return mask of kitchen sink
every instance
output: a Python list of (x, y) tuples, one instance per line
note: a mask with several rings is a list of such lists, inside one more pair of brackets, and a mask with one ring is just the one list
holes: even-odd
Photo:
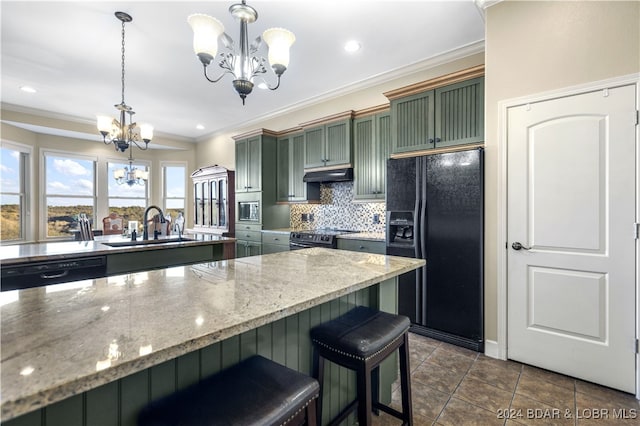
[(164, 244), (181, 242), (196, 241), (190, 238), (181, 237), (181, 238), (175, 237), (177, 238), (168, 238), (153, 240), (142, 240), (128, 241), (106, 242), (102, 242), (102, 244), (112, 247), (116, 247), (137, 246), (143, 245)]

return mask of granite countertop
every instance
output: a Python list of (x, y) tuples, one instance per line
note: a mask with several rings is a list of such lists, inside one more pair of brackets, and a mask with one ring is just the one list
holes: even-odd
[[(127, 242), (131, 239), (120, 235), (100, 236), (91, 241), (62, 241), (24, 244), (6, 245), (0, 246), (0, 263), (5, 266), (29, 262), (34, 262), (48, 260), (56, 260), (110, 254), (121, 252), (145, 251), (173, 247), (219, 244), (236, 241), (235, 239), (212, 234), (186, 234), (182, 237), (190, 239), (190, 241), (178, 241), (159, 244), (144, 244), (128, 246), (112, 247), (103, 243)], [(177, 239), (178, 235), (159, 237), (159, 240), (166, 239)]]
[(204, 347), (420, 267), (425, 264), (424, 260), (314, 248), (185, 266), (1, 293), (1, 399), (2, 419), (6, 420)]
[[(347, 232), (342, 234), (337, 235), (337, 238), (342, 239), (351, 239), (364, 240), (379, 241), (383, 242), (386, 241), (386, 232)], [(288, 233), (298, 231), (310, 231), (310, 229), (283, 228), (282, 228), (280, 229), (262, 230), (262, 232), (284, 233)]]
[(386, 242), (386, 233), (382, 232), (357, 232), (355, 233), (349, 233), (341, 234), (336, 237), (339, 239), (347, 239), (366, 240)]

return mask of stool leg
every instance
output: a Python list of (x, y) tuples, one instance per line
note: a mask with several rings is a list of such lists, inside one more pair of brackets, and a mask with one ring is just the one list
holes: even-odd
[(316, 412), (316, 420), (318, 425), (321, 425), (322, 409), (323, 393), (324, 371), (324, 358), (319, 355), (318, 351), (314, 347), (313, 356), (313, 377), (318, 380), (319, 384), (319, 396), (317, 401)]
[(309, 426), (319, 426), (316, 408), (317, 408), (318, 398), (316, 398), (309, 403), (306, 409), (306, 425)]
[(410, 360), (408, 344), (409, 340), (408, 337), (408, 333), (404, 333), (403, 343), (399, 348), (399, 349), (401, 384), (402, 400), (402, 411), (404, 424), (411, 426), (413, 425), (413, 420), (411, 403), (410, 364)]
[(372, 423), (372, 405), (371, 368), (365, 363), (365, 365), (356, 371), (357, 377), (357, 391), (358, 405), (357, 409), (359, 426), (370, 426)]

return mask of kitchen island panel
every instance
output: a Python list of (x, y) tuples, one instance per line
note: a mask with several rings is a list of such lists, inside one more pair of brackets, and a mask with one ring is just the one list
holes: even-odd
[[(371, 288), (367, 288), (243, 333), (123, 378), (62, 400), (44, 408), (4, 422), (2, 426), (56, 426), (61, 425), (100, 426), (135, 426), (138, 411), (151, 401), (172, 393), (232, 365), (257, 353), (296, 370), (310, 375), (312, 371), (312, 347), (308, 331), (319, 323), (333, 319), (347, 311), (357, 304), (376, 307), (379, 292), (386, 294), (395, 291), (397, 279), (393, 278)], [(352, 371), (327, 362), (325, 372), (331, 381), (325, 387), (324, 419), (336, 416), (355, 396), (355, 376)], [(395, 366), (391, 364), (387, 377), (393, 377), (387, 385), (395, 380)]]

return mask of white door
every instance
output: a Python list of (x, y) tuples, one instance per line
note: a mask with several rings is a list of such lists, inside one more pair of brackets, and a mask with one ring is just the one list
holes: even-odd
[(508, 108), (508, 358), (628, 392), (635, 393), (635, 202), (635, 86), (626, 86)]

